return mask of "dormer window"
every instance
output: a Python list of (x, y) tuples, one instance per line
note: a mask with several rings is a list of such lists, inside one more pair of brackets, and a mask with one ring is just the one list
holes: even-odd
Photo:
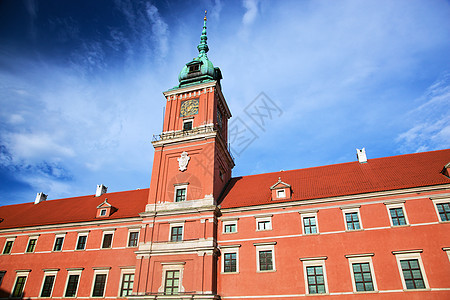
[(107, 212), (107, 210), (105, 209), (101, 209), (100, 214), (100, 216), (106, 216)]
[(189, 66), (189, 73), (193, 73), (201, 71), (200, 70), (200, 64), (197, 64)]
[(269, 188), (272, 192), (272, 200), (290, 199), (291, 197), (291, 187), (290, 185), (286, 183), (281, 181), (281, 178), (279, 178), (277, 182)]
[(108, 203), (107, 198), (105, 198), (105, 200), (98, 206), (97, 207), (97, 212), (96, 217), (99, 218), (109, 217), (114, 211), (112, 205)]

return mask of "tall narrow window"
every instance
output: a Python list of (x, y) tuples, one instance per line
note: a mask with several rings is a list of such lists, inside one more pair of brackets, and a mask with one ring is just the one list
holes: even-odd
[(112, 246), (112, 242), (113, 234), (111, 233), (104, 233), (102, 245), (103, 250), (104, 249), (111, 248)]
[(130, 231), (129, 234), (128, 247), (137, 247), (138, 243), (139, 233), (138, 231)]
[(402, 207), (398, 207), (394, 208), (390, 208), (389, 210), (391, 218), (392, 224), (394, 226), (399, 226), (408, 224), (406, 222), (406, 221), (404, 213)]
[(410, 259), (408, 260), (400, 260), (400, 262), (406, 287), (408, 289), (424, 289), (425, 285), (419, 263), (417, 259)]
[(13, 246), (14, 240), (7, 240), (5, 244), (5, 246), (3, 250), (3, 254), (10, 254)]
[(237, 270), (237, 254), (235, 253), (225, 253), (224, 256), (224, 271), (225, 273), (230, 272), (236, 272)]
[(92, 295), (92, 297), (103, 297), (106, 283), (106, 280), (107, 274), (96, 274), (95, 277)]
[(345, 215), (347, 230), (357, 230), (361, 228), (360, 225), (358, 214), (357, 212), (352, 212), (350, 213), (346, 213)]
[(170, 240), (173, 242), (182, 241), (183, 230), (183, 226), (175, 226), (171, 227), (171, 236)]
[(437, 203), (436, 206), (441, 221), (450, 221), (450, 202), (446, 202), (448, 203)]
[(37, 240), (36, 238), (30, 238), (28, 242), (27, 248), (26, 251), (27, 253), (31, 253), (34, 252)]
[(85, 235), (79, 235), (78, 238), (77, 243), (76, 250), (84, 250), (86, 247), (87, 236)]
[(166, 270), (165, 287), (164, 292), (167, 296), (168, 295), (178, 294), (179, 290), (179, 277), (180, 271), (176, 270), (168, 270), (167, 272)]
[(186, 188), (184, 187), (182, 188), (176, 188), (176, 193), (175, 202), (179, 202), (187, 200), (186, 199)]
[(272, 257), (272, 252), (271, 250), (268, 250), (264, 251), (260, 251), (259, 254), (259, 259), (260, 271), (262, 271), (273, 270)]
[(374, 291), (373, 281), (372, 279), (370, 267), (370, 266), (368, 262), (366, 263), (356, 263), (352, 264), (352, 267), (354, 276), (356, 291)]
[(44, 281), (40, 297), (51, 297), (52, 292), (55, 278), (57, 276), (53, 275), (46, 275), (44, 279)]
[(53, 249), (53, 251), (61, 251), (62, 249), (63, 244), (64, 240), (64, 237), (56, 237), (55, 242)]
[(17, 298), (22, 297), (25, 284), (27, 277), (28, 276), (18, 276), (15, 283), (11, 297)]
[(132, 293), (134, 281), (134, 274), (123, 274), (122, 278), (122, 282), (120, 296), (123, 297), (130, 295)]
[(70, 274), (68, 280), (65, 295), (65, 297), (75, 297), (77, 292), (79, 277), (81, 276), (78, 274)]
[(326, 293), (323, 268), (322, 266), (310, 266), (306, 268), (308, 287), (308, 293), (311, 294), (317, 294)]

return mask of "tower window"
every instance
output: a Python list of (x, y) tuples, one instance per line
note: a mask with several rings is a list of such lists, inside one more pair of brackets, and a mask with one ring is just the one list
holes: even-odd
[(189, 66), (189, 73), (194, 73), (200, 71), (200, 64), (197, 64)]
[(184, 121), (183, 124), (183, 131), (187, 131), (192, 130), (193, 126), (193, 120), (186, 120), (188, 121)]

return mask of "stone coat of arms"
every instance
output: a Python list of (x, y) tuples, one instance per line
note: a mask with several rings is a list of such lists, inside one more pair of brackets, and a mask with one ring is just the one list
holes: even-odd
[(185, 151), (181, 153), (181, 157), (177, 158), (177, 160), (179, 163), (179, 170), (181, 171), (185, 171), (187, 168), (188, 163), (190, 159), (187, 152)]

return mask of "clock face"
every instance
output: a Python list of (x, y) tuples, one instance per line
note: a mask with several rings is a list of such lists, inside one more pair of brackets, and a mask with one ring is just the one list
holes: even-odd
[(199, 103), (199, 99), (191, 99), (193, 100), (188, 100), (184, 101), (181, 103), (180, 116), (183, 117), (198, 114)]

